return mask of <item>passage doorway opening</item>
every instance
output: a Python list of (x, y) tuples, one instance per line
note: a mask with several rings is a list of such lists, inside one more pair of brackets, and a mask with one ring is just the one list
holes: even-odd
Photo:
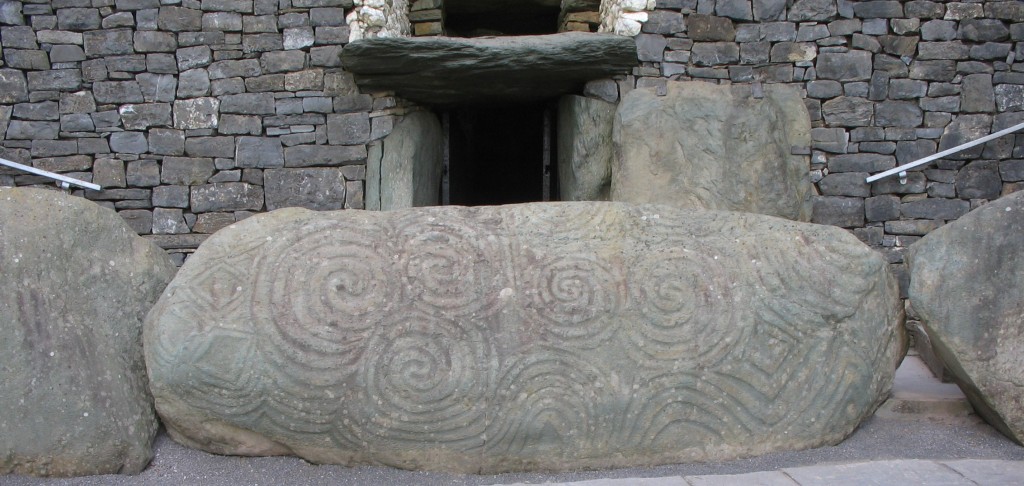
[(456, 108), (442, 113), (444, 137), (444, 176), (442, 181), (441, 198), (443, 204), (472, 206), (509, 204), (557, 200), (557, 175), (555, 145), (555, 103), (540, 103), (492, 106), (475, 106)]
[(488, 0), (444, 0), (445, 16), (445, 28), (449, 35), (455, 37), (504, 36), (533, 35), (552, 34), (558, 32), (561, 7), (561, 0), (518, 0), (513, 2)]

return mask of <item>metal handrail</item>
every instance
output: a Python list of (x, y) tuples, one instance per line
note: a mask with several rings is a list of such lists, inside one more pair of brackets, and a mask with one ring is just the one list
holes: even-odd
[(56, 180), (61, 188), (68, 189), (70, 185), (74, 185), (100, 192), (103, 188), (99, 185), (64, 176), (59, 174), (21, 164), (0, 158), (0, 164)]
[(905, 179), (907, 170), (947, 156), (958, 152), (987, 142), (1019, 130), (1024, 129), (1024, 123), (1022, 123), (978, 139), (917, 160), (866, 178), (866, 182), (870, 183), (892, 175), (899, 174), (902, 183)]

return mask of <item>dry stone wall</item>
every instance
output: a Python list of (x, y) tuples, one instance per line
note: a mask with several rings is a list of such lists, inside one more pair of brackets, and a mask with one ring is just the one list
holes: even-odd
[[(148, 235), (175, 256), (179, 264), (208, 234), (257, 212), (290, 205), (319, 209), (362, 208), (367, 144), (388, 134), (402, 111), (399, 101), (385, 93), (361, 94), (340, 66), (340, 53), (352, 33), (345, 19), (356, 11), (352, 0), (61, 0), (57, 1), (0, 1), (0, 157), (100, 184), (105, 191), (75, 192), (117, 211), (139, 234)], [(0, 169), (0, 186), (50, 184), (50, 180), (8, 169)]]
[[(408, 107), (387, 93), (360, 93), (339, 63), (340, 50), (359, 31), (360, 13), (375, 8), (396, 18), (379, 25), (401, 25), (393, 35), (409, 35), (408, 18), (444, 7), (440, 0), (409, 2), (362, 0), (0, 0), (0, 156), (100, 183), (109, 190), (84, 195), (118, 211), (139, 233), (148, 235), (173, 252), (192, 249), (209, 233), (254, 212), (295, 204), (318, 209), (361, 208), (367, 144), (386, 136)], [(847, 228), (884, 253), (905, 282), (903, 251), (921, 236), (989, 200), (1024, 186), (1024, 135), (1010, 136), (909, 173), (906, 184), (892, 178), (868, 186), (863, 177), (1024, 121), (1024, 3), (1018, 1), (680, 0), (604, 0), (600, 5), (603, 30), (636, 35), (639, 62), (631, 75), (588, 84), (583, 95), (614, 102), (631, 89), (648, 88), (663, 91), (668, 79), (750, 84), (779, 82), (799, 89), (813, 122), (810, 151), (815, 188), (814, 221)], [(35, 185), (50, 181), (0, 168), (0, 185)], [(565, 2), (588, 12), (596, 2)]]
[(865, 177), (1024, 121), (1024, 1), (941, 2), (937, 1), (757, 0), (658, 0), (636, 38), (641, 65), (623, 79), (590, 84), (585, 94), (606, 100), (641, 87), (664, 93), (667, 79), (750, 84), (783, 83), (799, 87), (812, 120), (811, 177), (819, 194), (814, 201), (814, 222), (847, 228), (884, 253), (901, 278), (904, 296), (908, 279), (903, 265), (905, 249), (928, 232), (993, 199), (1024, 188), (1024, 135), (1008, 136), (910, 172), (904, 185), (895, 177), (866, 185)]

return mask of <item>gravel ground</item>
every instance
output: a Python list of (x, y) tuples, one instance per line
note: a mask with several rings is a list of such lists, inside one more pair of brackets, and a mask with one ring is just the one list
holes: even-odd
[(812, 465), (894, 459), (981, 459), (1024, 460), (1024, 448), (1010, 441), (973, 416), (958, 419), (892, 418), (873, 417), (866, 422), (847, 440), (836, 446), (796, 452), (776, 453), (749, 459), (709, 464), (689, 464), (601, 471), (584, 471), (555, 474), (524, 473), (481, 476), (412, 472), (383, 467), (364, 467), (316, 466), (294, 458), (246, 458), (217, 456), (179, 446), (161, 433), (155, 444), (156, 457), (148, 469), (138, 476), (98, 476), (68, 479), (41, 479), (18, 476), (0, 476), (0, 486), (61, 485), (234, 485), (486, 485), (523, 482), (527, 483), (562, 482), (604, 478), (654, 477), (743, 473)]

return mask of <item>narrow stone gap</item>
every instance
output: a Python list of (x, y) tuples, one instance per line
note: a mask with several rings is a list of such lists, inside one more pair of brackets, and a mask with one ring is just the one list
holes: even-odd
[(556, 103), (546, 101), (527, 104), (503, 105), (476, 105), (454, 108), (447, 111), (446, 137), (448, 141), (447, 198), (442, 198), (450, 204), (470, 206), (512, 204), (557, 199), (556, 175), (554, 148), (553, 120)]

